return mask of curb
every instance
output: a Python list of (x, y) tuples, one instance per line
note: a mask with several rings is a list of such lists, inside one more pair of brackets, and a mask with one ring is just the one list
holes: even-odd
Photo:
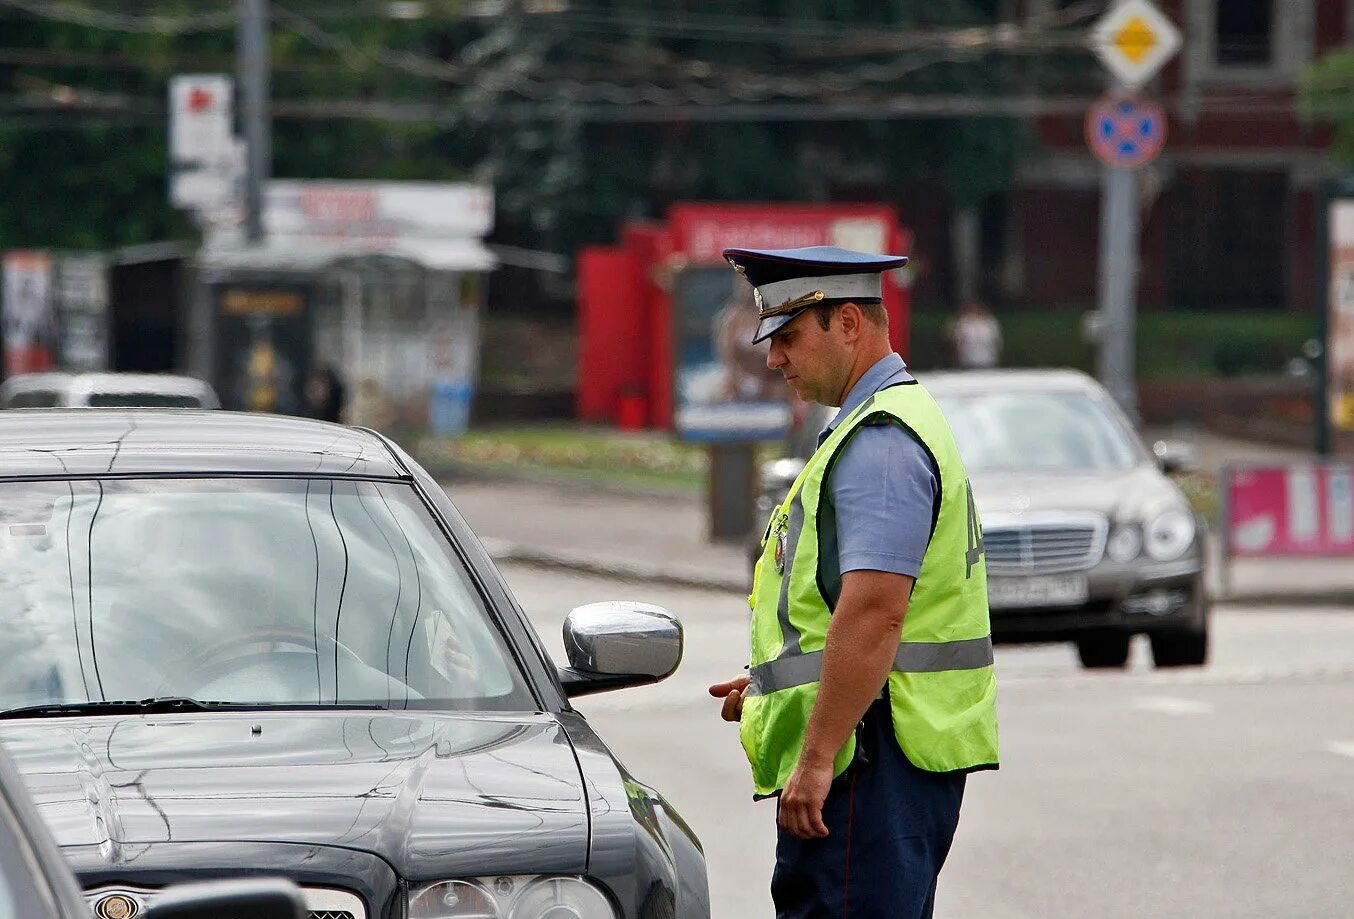
[[(674, 566), (659, 566), (613, 559), (603, 560), (591, 556), (538, 548), (485, 537), (481, 541), (490, 556), (497, 562), (520, 564), (541, 569), (562, 571), (632, 582), (747, 595), (750, 588), (749, 580), (729, 575)], [(1210, 593), (1210, 602), (1236, 607), (1253, 608), (1290, 605), (1301, 606), (1354, 606), (1354, 590), (1332, 590), (1334, 591), (1249, 593), (1231, 596)]]
[(497, 562), (510, 562), (544, 569), (559, 570), (620, 580), (708, 591), (728, 592), (746, 596), (751, 587), (747, 578), (735, 578), (723, 573), (711, 573), (671, 566), (657, 566), (613, 560), (601, 560), (588, 556), (553, 550), (545, 550), (486, 537), (480, 541), (488, 553)]
[(1219, 594), (1210, 594), (1211, 602), (1237, 607), (1253, 607), (1290, 605), (1301, 606), (1354, 606), (1354, 590), (1323, 591), (1282, 593), (1275, 592), (1259, 593), (1250, 593), (1231, 596)]

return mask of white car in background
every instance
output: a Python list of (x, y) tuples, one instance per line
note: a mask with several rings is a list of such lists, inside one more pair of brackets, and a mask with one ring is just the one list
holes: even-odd
[(53, 373), (16, 374), (0, 384), (0, 408), (111, 407), (153, 407), (207, 409), (221, 408), (219, 398), (210, 385), (192, 377), (164, 374), (112, 373)]
[[(1207, 661), (1210, 605), (1204, 586), (1204, 528), (1182, 491), (1167, 474), (1187, 470), (1192, 461), (1184, 444), (1162, 442), (1147, 450), (1133, 427), (1099, 382), (1073, 370), (997, 370), (917, 374), (945, 413), (972, 484), (982, 526), (993, 640), (1007, 642), (1074, 642), (1082, 664), (1089, 668), (1122, 667), (1127, 663), (1132, 635), (1147, 634), (1157, 667), (1198, 666)], [(788, 455), (761, 467), (760, 520), (770, 516), (813, 451), (817, 433), (837, 411), (815, 405), (787, 443)]]

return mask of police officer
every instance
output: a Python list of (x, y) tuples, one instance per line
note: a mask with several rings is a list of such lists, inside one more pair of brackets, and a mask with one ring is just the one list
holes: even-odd
[(967, 477), (948, 427), (936, 404), (889, 345), (881, 272), (901, 267), (907, 259), (825, 247), (779, 250), (725, 249), (724, 256), (753, 287), (759, 322), (754, 341), (770, 339), (769, 363), (801, 398), (841, 408), (768, 526), (754, 577), (749, 674), (710, 687), (726, 720), (740, 721), (741, 740), (752, 767), (756, 798), (778, 796), (778, 841), (772, 891), (778, 917), (930, 917), (937, 879), (956, 829), (967, 772), (997, 767), (996, 693), (980, 526)]

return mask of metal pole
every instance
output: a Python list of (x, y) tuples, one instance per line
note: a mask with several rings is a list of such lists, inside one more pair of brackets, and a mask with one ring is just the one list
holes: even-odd
[(245, 238), (250, 244), (263, 242), (262, 189), (270, 174), (271, 151), (268, 109), (270, 70), (268, 0), (237, 0), (238, 23), (237, 30), (237, 80), (240, 87), (242, 132), (246, 142), (245, 219)]
[(1137, 171), (1106, 166), (1103, 173), (1099, 261), (1098, 308), (1102, 326), (1097, 368), (1099, 378), (1131, 420), (1138, 421), (1135, 369), (1135, 322), (1138, 267), (1139, 220)]
[(1337, 192), (1330, 182), (1323, 182), (1317, 197), (1318, 206), (1316, 244), (1317, 254), (1317, 306), (1318, 328), (1317, 338), (1319, 353), (1312, 358), (1315, 365), (1315, 390), (1313, 402), (1315, 409), (1315, 451), (1318, 456), (1329, 456), (1331, 452), (1331, 427), (1329, 389), (1329, 370), (1327, 356), (1330, 344), (1328, 323), (1331, 306), (1332, 288), (1331, 239), (1330, 212)]

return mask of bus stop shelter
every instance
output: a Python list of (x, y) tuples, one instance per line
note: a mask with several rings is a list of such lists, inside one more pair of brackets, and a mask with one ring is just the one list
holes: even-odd
[(214, 383), (225, 408), (306, 415), (305, 381), (311, 373), (328, 367), (346, 390), (345, 421), (386, 430), (399, 429), (451, 434), (465, 429), (477, 371), (479, 344), (479, 313), (493, 256), (476, 238), (418, 240), (379, 247), (364, 241), (329, 245), (288, 243), (203, 251), (197, 262), (198, 282), (192, 317), (190, 367), (195, 374)]

